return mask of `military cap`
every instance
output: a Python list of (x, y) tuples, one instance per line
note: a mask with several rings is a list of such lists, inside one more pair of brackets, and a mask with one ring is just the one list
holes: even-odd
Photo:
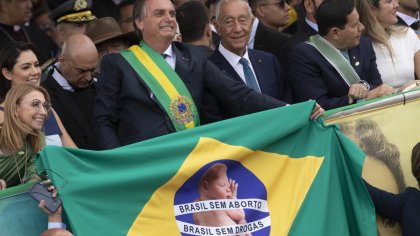
[(55, 9), (49, 14), (49, 18), (57, 24), (62, 23), (86, 23), (95, 19), (96, 18), (90, 10), (92, 6), (92, 0), (70, 0), (65, 2)]

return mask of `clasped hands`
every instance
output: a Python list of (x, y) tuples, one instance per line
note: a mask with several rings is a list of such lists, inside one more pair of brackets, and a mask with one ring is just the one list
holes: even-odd
[(388, 85), (384, 84), (381, 85), (369, 91), (366, 85), (362, 83), (357, 83), (350, 86), (348, 96), (349, 100), (349, 104), (353, 104), (354, 100), (364, 99), (368, 100), (373, 99), (379, 97), (390, 95), (394, 93), (394, 88)]

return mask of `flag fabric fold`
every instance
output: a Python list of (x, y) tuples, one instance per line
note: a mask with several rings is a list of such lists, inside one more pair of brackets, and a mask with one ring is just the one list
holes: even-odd
[[(324, 126), (322, 121), (308, 121), (315, 102), (311, 101), (227, 120), (187, 130), (107, 151), (93, 151), (47, 146), (39, 154), (36, 164), (39, 173), (46, 173), (56, 186), (63, 186), (59, 191), (68, 220), (75, 235), (246, 235), (376, 235), (375, 215), (373, 205), (361, 179), (364, 155), (358, 147), (341, 134), (336, 126)], [(236, 194), (205, 201), (201, 200), (208, 193), (200, 183), (215, 166), (222, 166), (228, 179), (236, 180), (237, 188), (231, 188)], [(223, 221), (215, 222), (210, 216), (222, 217)], [(241, 213), (233, 217), (232, 212)]]

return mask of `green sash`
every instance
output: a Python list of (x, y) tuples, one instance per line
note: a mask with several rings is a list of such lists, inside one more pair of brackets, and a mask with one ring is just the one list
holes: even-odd
[(161, 55), (154, 50), (143, 41), (141, 41), (140, 46), (135, 45), (126, 50), (122, 51), (121, 54), (129, 63), (137, 73), (142, 81), (143, 80), (156, 97), (158, 101), (165, 110), (177, 131), (193, 128), (200, 125), (198, 112), (193, 100), (188, 90), (183, 82), (175, 71), (170, 66)]
[(337, 71), (349, 86), (358, 83), (360, 80), (360, 78), (354, 69), (351, 65), (349, 61), (328, 42), (319, 35), (315, 35), (310, 37), (308, 43), (315, 47), (323, 56)]

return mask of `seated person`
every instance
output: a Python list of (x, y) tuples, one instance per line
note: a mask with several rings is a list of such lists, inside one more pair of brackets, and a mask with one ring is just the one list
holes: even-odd
[[(223, 199), (236, 199), (237, 195), (238, 183), (231, 179), (228, 179), (227, 174), (227, 166), (220, 163), (218, 163), (211, 166), (202, 176), (199, 182), (199, 190), (200, 196), (195, 200), (198, 201), (214, 200)], [(226, 226), (246, 223), (245, 217), (245, 213), (243, 209), (236, 209), (232, 210), (217, 210), (193, 213), (194, 222), (198, 225), (218, 227), (221, 226)]]
[(319, 7), (316, 15), (319, 31), (318, 35), (311, 36), (307, 42), (298, 44), (289, 54), (288, 78), (292, 87), (295, 102), (305, 101), (309, 99), (314, 99), (325, 109), (331, 109), (355, 103), (359, 100), (370, 99), (392, 94), (394, 90), (390, 86), (383, 84), (375, 62), (376, 58), (370, 41), (361, 35), (364, 27), (359, 21), (359, 16), (353, 2), (348, 0), (343, 1), (325, 0)]
[(373, 46), (377, 59), (377, 65), (383, 82), (391, 86), (396, 90), (401, 89), (401, 91), (415, 82), (415, 78), (420, 79), (420, 42), (414, 30), (406, 26), (395, 25), (398, 21), (397, 16), (393, 10), (397, 8), (398, 4), (397, 1), (361, 0), (356, 0), (356, 6), (361, 15), (360, 21), (366, 26), (365, 35), (373, 42)]
[(0, 179), (4, 180), (0, 182), (0, 189), (4, 189), (7, 187), (11, 187), (30, 182), (34, 182), (40, 179), (35, 172), (35, 155), (44, 145), (44, 137), (42, 130), (44, 123), (48, 115), (51, 111), (50, 99), (48, 94), (45, 89), (36, 85), (26, 84), (14, 86), (7, 94), (4, 109), (4, 123), (0, 130)]
[[(402, 228), (402, 235), (420, 235), (420, 225), (418, 221), (418, 217), (420, 212), (420, 192), (418, 188), (409, 187), (402, 194), (395, 194), (376, 188), (365, 182), (374, 204), (376, 212), (380, 215), (400, 223)], [(420, 142), (414, 146), (412, 152), (411, 163), (412, 173), (420, 185)]]
[[(118, 23), (114, 18), (110, 17), (103, 17), (96, 20), (89, 22), (86, 27), (86, 34), (92, 41), (95, 45), (98, 51), (98, 59), (99, 63), (104, 55), (111, 53), (118, 53), (123, 50), (127, 49), (138, 42), (138, 39), (134, 31), (126, 33), (123, 33)], [(99, 64), (96, 68), (96, 72), (99, 73), (100, 69)]]
[[(1, 71), (0, 76), (0, 99), (3, 103), (0, 104), (0, 127), (3, 122), (3, 115), (4, 101), (6, 94), (10, 89), (10, 88), (20, 84), (29, 84), (40, 85), (41, 79), (41, 70), (34, 45), (22, 42), (17, 42), (14, 46), (6, 48), (0, 51), (0, 67)], [(47, 145), (65, 146), (72, 147), (76, 147), (73, 141), (68, 134), (61, 121), (58, 115), (52, 109), (52, 114), (48, 116), (43, 129), (45, 136)]]

